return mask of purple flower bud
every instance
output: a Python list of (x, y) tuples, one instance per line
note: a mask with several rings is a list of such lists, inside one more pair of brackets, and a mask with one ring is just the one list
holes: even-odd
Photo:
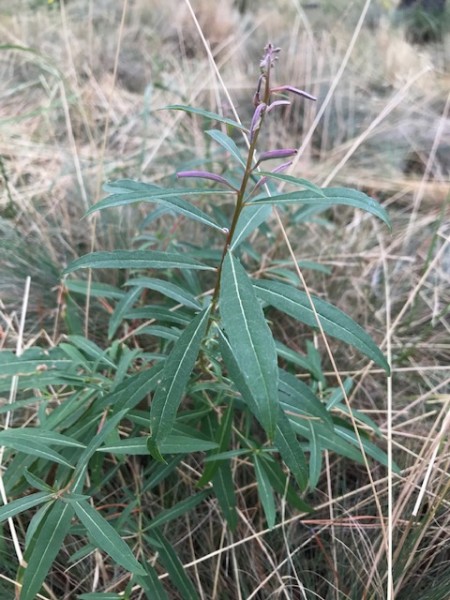
[(212, 180), (225, 185), (232, 189), (233, 191), (237, 191), (235, 187), (227, 180), (223, 177), (214, 173), (209, 172), (205, 171), (195, 170), (189, 171), (182, 171), (177, 173), (177, 178), (187, 178), (191, 177), (194, 178), (198, 178)]
[(262, 116), (267, 108), (267, 105), (264, 103), (260, 103), (256, 108), (253, 115), (250, 127), (250, 140), (252, 140), (255, 132), (259, 129)]
[(304, 97), (312, 100), (316, 100), (317, 98), (299, 89), (289, 85), (282, 85), (284, 86), (279, 86), (272, 88), (271, 87), (271, 92), (280, 92), (282, 91), (291, 92)]
[(286, 158), (294, 155), (297, 153), (297, 149), (276, 149), (278, 150), (273, 150), (261, 153), (259, 157), (258, 163), (267, 160), (282, 158)]
[(268, 113), (274, 108), (278, 106), (287, 106), (291, 104), (291, 102), (287, 100), (278, 100), (273, 102), (268, 106), (267, 113)]

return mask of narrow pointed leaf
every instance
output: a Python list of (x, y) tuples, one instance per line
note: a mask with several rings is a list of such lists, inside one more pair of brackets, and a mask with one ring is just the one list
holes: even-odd
[[(217, 448), (218, 444), (212, 441), (205, 440), (181, 435), (169, 434), (165, 441), (161, 443), (161, 452), (164, 454), (184, 454), (202, 451), (209, 451)], [(147, 443), (147, 438), (142, 437), (130, 438), (110, 444), (106, 444), (97, 450), (101, 452), (108, 452), (115, 455), (145, 455), (149, 454)]]
[(177, 435), (172, 433), (161, 443), (161, 452), (164, 454), (177, 454), (181, 453), (184, 454), (196, 452), (205, 452), (216, 449), (218, 445), (213, 441), (201, 439), (183, 435)]
[(325, 198), (324, 190), (318, 186), (306, 179), (302, 178), (298, 178), (290, 175), (286, 175), (270, 171), (258, 171), (258, 175), (264, 176), (276, 180), (300, 186), (321, 196)]
[(115, 389), (104, 397), (99, 404), (99, 408), (103, 408), (112, 405), (114, 412), (118, 412), (122, 410), (131, 410), (151, 392), (156, 388), (160, 373), (163, 367), (162, 362), (157, 364), (138, 373), (132, 375), (119, 384)]
[(55, 496), (54, 492), (42, 491), (40, 492), (34, 493), (22, 498), (12, 501), (5, 505), (0, 507), (0, 523), (9, 518), (11, 518), (20, 513), (34, 507), (51, 499)]
[(246, 164), (235, 142), (228, 136), (219, 130), (214, 129), (206, 131), (206, 132), (211, 138), (219, 144), (227, 151), (245, 168)]
[(206, 270), (214, 270), (214, 268), (203, 264), (185, 255), (174, 253), (146, 250), (116, 250), (114, 251), (102, 251), (90, 253), (79, 258), (72, 262), (62, 273), (66, 275), (79, 269), (85, 268), (114, 269), (167, 269), (172, 268)]
[(153, 337), (165, 339), (170, 341), (174, 341), (178, 339), (181, 333), (180, 329), (172, 327), (168, 327), (160, 325), (150, 325), (152, 326), (145, 327), (139, 330), (139, 335), (148, 335)]
[(182, 600), (198, 600), (199, 597), (193, 584), (187, 575), (183, 565), (172, 546), (158, 529), (154, 529), (151, 534), (157, 544), (157, 549), (159, 558), (169, 574), (171, 583), (175, 586)]
[(102, 349), (95, 343), (91, 340), (87, 339), (83, 336), (79, 335), (70, 335), (66, 337), (72, 344), (78, 348), (85, 354), (92, 359), (105, 364), (114, 369), (116, 369), (116, 365), (109, 357), (106, 351)]
[(305, 383), (299, 380), (293, 375), (283, 370), (279, 370), (279, 377), (280, 381), (279, 384), (280, 400), (287, 405), (291, 406), (294, 412), (297, 414), (305, 416), (305, 420), (310, 420), (319, 421), (325, 424), (331, 429), (333, 429), (333, 422), (329, 412), (321, 401)]
[(183, 288), (175, 284), (161, 279), (146, 277), (141, 277), (128, 280), (126, 284), (128, 286), (137, 286), (140, 288), (151, 289), (160, 293), (165, 296), (174, 300), (177, 302), (195, 310), (199, 310), (202, 306), (195, 296)]
[(278, 356), (291, 363), (300, 367), (311, 374), (316, 380), (320, 381), (323, 376), (320, 369), (317, 369), (313, 363), (308, 356), (304, 356), (293, 350), (284, 344), (276, 340), (275, 342)]
[(159, 447), (166, 439), (172, 430), (178, 408), (182, 400), (188, 380), (194, 367), (206, 328), (209, 316), (209, 307), (196, 316), (186, 328), (175, 344), (165, 363), (160, 382), (156, 390), (151, 406), (150, 416), (151, 422), (151, 438), (149, 446), (150, 452), (154, 451), (155, 447)]
[(28, 437), (9, 435), (9, 430), (0, 432), (0, 445), (13, 449), (20, 452), (61, 464), (70, 468), (74, 468), (71, 464), (57, 452), (50, 448), (45, 444)]
[(134, 579), (142, 588), (146, 596), (147, 600), (170, 600), (160, 580), (156, 571), (149, 562), (145, 562), (143, 566), (146, 572), (146, 576), (135, 575)]
[(50, 370), (54, 371), (56, 370), (60, 371), (68, 369), (71, 365), (71, 360), (59, 351), (55, 352), (47, 352), (41, 349), (34, 348), (24, 352), (22, 355), (18, 356), (15, 352), (3, 349), (0, 353), (0, 377), (14, 375), (20, 376), (38, 372), (42, 374)]
[(294, 476), (301, 490), (306, 489), (308, 478), (306, 460), (302, 449), (295, 433), (288, 419), (283, 411), (279, 410), (275, 440), (276, 446), (280, 453), (283, 460)]
[(78, 518), (84, 526), (89, 536), (97, 547), (105, 552), (118, 564), (133, 573), (145, 575), (145, 570), (139, 563), (134, 556), (129, 547), (107, 520), (102, 517), (97, 510), (90, 505), (87, 501), (80, 501), (72, 503)]
[(237, 502), (236, 499), (235, 488), (230, 463), (229, 461), (222, 463), (216, 463), (217, 467), (212, 477), (212, 481), (214, 493), (219, 503), (220, 507), (227, 522), (228, 527), (232, 532), (236, 529), (238, 522), (238, 517), (236, 507)]
[(264, 423), (260, 415), (259, 405), (253, 395), (231, 346), (230, 342), (222, 331), (219, 329), (219, 343), (220, 351), (230, 378), (235, 385), (236, 389), (241, 395), (242, 399), (248, 408), (257, 419), (264, 428)]
[[(388, 458), (386, 453), (363, 435), (360, 436), (362, 445), (366, 454), (370, 456), (383, 465), (388, 467)], [(361, 448), (355, 432), (349, 428), (336, 425), (335, 430), (338, 437), (349, 442), (359, 449)], [(392, 463), (392, 467), (395, 472), (399, 474), (400, 470), (396, 463)]]
[(196, 493), (181, 501), (174, 505), (172, 508), (162, 511), (152, 519), (146, 529), (153, 529), (161, 526), (177, 518), (182, 515), (191, 511), (207, 497), (211, 494), (210, 488)]
[(267, 324), (261, 307), (256, 296), (252, 282), (238, 260), (229, 252), (224, 260), (222, 272), (220, 295), (220, 312), (225, 331), (236, 358), (243, 371), (245, 380), (258, 406), (259, 415), (269, 439), (273, 437), (276, 427), (278, 408), (278, 374), (276, 349), (271, 332)]
[(77, 596), (77, 600), (123, 600), (124, 596), (113, 593), (103, 592), (96, 592), (92, 593), (87, 593)]
[(30, 485), (32, 487), (42, 492), (49, 493), (54, 493), (54, 489), (46, 482), (32, 473), (25, 467), (23, 471), (23, 475)]
[(64, 284), (67, 289), (74, 294), (79, 294), (84, 296), (105, 298), (119, 299), (123, 296), (125, 292), (111, 285), (94, 281), (90, 282), (83, 280), (67, 280)]
[(287, 481), (288, 477), (275, 460), (266, 460), (264, 462), (265, 471), (270, 481), (272, 488), (281, 496), (285, 497), (288, 503), (299, 511), (307, 513), (313, 511), (312, 507), (305, 502), (299, 495), (298, 491), (292, 484)]
[(26, 552), (24, 557), (27, 562), (27, 566), (24, 573), (20, 598), (22, 600), (35, 600), (37, 594), (40, 590), (49, 571), (57, 555), (70, 528), (72, 517), (74, 513), (74, 509), (72, 505), (60, 501), (56, 501), (44, 517), (43, 521), (37, 531), (36, 537), (30, 547), (30, 554)]
[(6, 440), (12, 440), (16, 439), (25, 442), (31, 440), (38, 443), (48, 445), (57, 445), (67, 447), (85, 448), (84, 444), (81, 443), (68, 436), (52, 431), (36, 427), (13, 428), (0, 432), (0, 445), (3, 441), (7, 445)]
[(264, 469), (264, 464), (256, 454), (253, 457), (253, 461), (254, 465), (258, 491), (258, 495), (266, 517), (267, 523), (269, 528), (273, 528), (275, 524), (276, 516), (275, 501), (273, 491), (268, 477)]
[(264, 222), (268, 219), (272, 212), (272, 208), (269, 205), (257, 206), (248, 205), (241, 213), (235, 230), (230, 248), (232, 250), (236, 249), (244, 240)]
[(123, 180), (116, 182), (117, 186), (114, 190), (110, 183), (107, 189), (114, 192), (94, 205), (85, 213), (88, 215), (94, 212), (101, 210), (134, 204), (139, 202), (160, 204), (177, 213), (181, 214), (189, 219), (197, 221), (221, 231), (221, 227), (208, 215), (194, 205), (179, 196), (204, 195), (226, 193), (231, 193), (227, 191), (203, 189), (189, 189), (177, 188), (173, 189), (163, 188), (131, 180)]
[(314, 490), (319, 480), (322, 468), (322, 449), (320, 445), (319, 439), (315, 432), (314, 423), (307, 421), (310, 431), (310, 442), (309, 473), (309, 485), (311, 490)]
[(220, 425), (215, 427), (215, 438), (217, 442), (217, 449), (209, 455), (211, 462), (207, 464), (201, 477), (197, 484), (198, 487), (202, 487), (208, 483), (214, 475), (219, 466), (219, 462), (213, 462), (214, 454), (226, 451), (229, 446), (231, 435), (234, 412), (234, 406), (232, 400), (227, 409), (221, 418)]
[(222, 116), (222, 115), (212, 112), (201, 109), (183, 105), (169, 105), (163, 108), (165, 109), (182, 111), (184, 112), (201, 116), (207, 119), (214, 120), (236, 128), (244, 131), (248, 131), (242, 124), (236, 121)]
[(345, 205), (364, 210), (379, 218), (391, 229), (390, 220), (386, 210), (375, 200), (362, 192), (348, 188), (321, 188), (320, 193), (309, 190), (304, 190), (260, 198), (254, 200), (253, 204), (298, 204), (319, 206), (326, 208), (338, 205)]
[(74, 482), (72, 490), (74, 493), (79, 492), (82, 487), (82, 485), (88, 464), (90, 459), (108, 436), (114, 431), (127, 412), (127, 410), (121, 410), (110, 417), (103, 426), (101, 430), (95, 435), (79, 457), (73, 477)]
[[(384, 369), (389, 374), (389, 366), (383, 354), (367, 333), (354, 321), (342, 311), (321, 299), (313, 297), (314, 305), (325, 333), (351, 345)], [(317, 327), (317, 322), (306, 293), (286, 284), (278, 282), (261, 280), (254, 283), (257, 295), (263, 300), (277, 309), (310, 326)]]
[(125, 315), (130, 308), (132, 308), (136, 301), (141, 295), (141, 288), (134, 288), (128, 292), (125, 296), (123, 296), (117, 304), (110, 318), (108, 329), (108, 339), (111, 340), (115, 335), (123, 320)]

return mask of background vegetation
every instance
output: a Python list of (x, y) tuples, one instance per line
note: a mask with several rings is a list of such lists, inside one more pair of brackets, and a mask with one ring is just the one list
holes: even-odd
[[(274, 76), (279, 83), (292, 82), (318, 97), (318, 103), (290, 106), (267, 134), (273, 147), (303, 146), (293, 173), (319, 184), (355, 186), (383, 202), (394, 225), (390, 234), (369, 215), (341, 208), (306, 221), (288, 221), (288, 233), (297, 258), (321, 265), (304, 273), (311, 291), (332, 301), (367, 329), (391, 359), (392, 379), (339, 344), (331, 345), (340, 373), (356, 381), (350, 396), (352, 405), (378, 423), (385, 448), (390, 421), (395, 460), (401, 469), (389, 498), (385, 467), (375, 463), (370, 471), (348, 459), (327, 455), (317, 490), (304, 499), (316, 509), (307, 517), (278, 497), (281, 520), (268, 531), (250, 470), (239, 469), (237, 529), (230, 533), (215, 502), (201, 502), (172, 522), (165, 530), (199, 598), (384, 598), (389, 564), (383, 540), (391, 536), (395, 598), (447, 599), (450, 595), (449, 558), (449, 294), (450, 38), (445, 30), (437, 40), (421, 47), (408, 41), (388, 2), (324, 2), (308, 5), (292, 0), (237, 3), (197, 1), (192, 6), (241, 120), (249, 120), (260, 51), (269, 39), (284, 49)], [(139, 235), (165, 248), (169, 241), (197, 244), (200, 230), (168, 215), (154, 214), (137, 205), (82, 220), (83, 213), (104, 195), (100, 188), (106, 180), (128, 177), (155, 182), (169, 180), (180, 168), (198, 168), (198, 161), (212, 151), (205, 143), (203, 122), (158, 109), (168, 104), (190, 104), (227, 114), (230, 110), (186, 3), (171, 1), (68, 0), (64, 2), (0, 1), (0, 184), (0, 329), (2, 349), (51, 347), (68, 334), (87, 334), (101, 349), (108, 345), (108, 323), (116, 301), (103, 290), (87, 297), (61, 286), (61, 270), (74, 259), (90, 251), (129, 247)], [(160, 510), (195, 492), (201, 466), (194, 460), (173, 465), (171, 477), (149, 489), (141, 489), (152, 468), (137, 456), (111, 464), (97, 500), (103, 516), (116, 524), (125, 509), (138, 516), (140, 532)], [(104, 591), (136, 598), (145, 597), (139, 585), (126, 592), (129, 578), (98, 551), (92, 551), (75, 531), (58, 557), (40, 597), (53, 599)], [(322, 343), (285, 317), (273, 316), (276, 329), (286, 344), (304, 354), (309, 340), (318, 349), (330, 387), (335, 377)], [(9, 528), (4, 524), (0, 553), (0, 598), (13, 598), (18, 561)], [(15, 410), (9, 427), (28, 426), (43, 415), (25, 394), (26, 410)], [(171, 554), (162, 543), (160, 554), (167, 558), (158, 572), (171, 598), (190, 597), (167, 582)], [(284, 260), (288, 254), (274, 221), (267, 258)], [(27, 275), (32, 277), (25, 330), (20, 334), (19, 318)], [(118, 271), (96, 275), (102, 284), (121, 285)], [(34, 511), (15, 519), (20, 540)], [(136, 341), (122, 325), (117, 335), (135, 349)], [(6, 419), (9, 390), (1, 388), (2, 419)], [(134, 549), (144, 548), (144, 542), (129, 534)], [(64, 397), (54, 396), (47, 407), (58, 406)], [(411, 516), (420, 496), (419, 518)]]

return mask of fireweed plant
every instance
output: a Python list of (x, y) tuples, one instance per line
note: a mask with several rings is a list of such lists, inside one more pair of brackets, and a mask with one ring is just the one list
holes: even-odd
[[(306, 180), (284, 174), (296, 149), (259, 149), (260, 134), (267, 120), (275, 118), (278, 110), (293, 101), (314, 101), (314, 97), (290, 85), (273, 86), (272, 71), (280, 50), (269, 44), (265, 49), (254, 99), (254, 113), (248, 130), (237, 121), (200, 109), (178, 105), (168, 107), (221, 125), (205, 132), (223, 154), (221, 175), (207, 170), (183, 170), (177, 178), (198, 180), (203, 187), (167, 188), (128, 179), (106, 183), (107, 197), (92, 207), (87, 213), (142, 202), (152, 204), (209, 228), (220, 241), (218, 253), (174, 243), (164, 251), (151, 249), (154, 238), (142, 248), (90, 253), (74, 261), (65, 271), (66, 275), (82, 269), (125, 269), (129, 276), (123, 288), (79, 279), (65, 279), (68, 317), (74, 299), (87, 294), (116, 304), (109, 320), (109, 348), (103, 349), (74, 330), (55, 348), (45, 351), (36, 347), (18, 356), (8, 351), (0, 353), (0, 384), (5, 391), (12, 383), (23, 396), (10, 405), (10, 410), (38, 402), (35, 426), (11, 427), (0, 432), (0, 444), (5, 447), (3, 483), (7, 496), (16, 498), (0, 508), (0, 520), (16, 518), (19, 513), (39, 506), (28, 524), (23, 561), (17, 575), (22, 600), (32, 600), (40, 590), (67, 536), (81, 536), (85, 543), (71, 558), (72, 562), (88, 560), (93, 549), (99, 548), (130, 575), (126, 595), (137, 584), (150, 599), (168, 597), (157, 574), (166, 570), (183, 598), (199, 597), (169, 540), (164, 526), (203, 503), (216, 500), (231, 531), (238, 525), (236, 472), (252, 468), (261, 507), (270, 528), (276, 523), (276, 494), (283, 495), (294, 510), (310, 511), (305, 495), (318, 484), (324, 451), (331, 451), (359, 462), (373, 459), (387, 465), (387, 457), (371, 439), (380, 432), (370, 418), (347, 407), (343, 388), (327, 386), (317, 349), (309, 342), (302, 356), (275, 338), (263, 311), (271, 307), (314, 329), (319, 322), (324, 333), (350, 345), (388, 372), (387, 360), (368, 334), (348, 316), (325, 301), (301, 291), (284, 269), (265, 269), (263, 278), (252, 277), (247, 264), (259, 256), (248, 237), (264, 228), (273, 208), (297, 205), (318, 212), (340, 204), (368, 211), (390, 225), (384, 208), (360, 191), (343, 188), (320, 188)], [(120, 502), (123, 510), (96, 509), (131, 454), (145, 457), (141, 493), (153, 495), (176, 478), (193, 452), (204, 468), (196, 483), (199, 491), (179, 500), (160, 500), (151, 517), (142, 521), (141, 499), (125, 493)], [(209, 196), (234, 200), (230, 214), (215, 206), (209, 215), (187, 199)], [(243, 134), (248, 145), (245, 155), (232, 136)], [(269, 172), (261, 167), (274, 159), (284, 161)], [(127, 323), (125, 339), (117, 336), (123, 323)], [(346, 393), (352, 389), (350, 378), (343, 383)], [(280, 183), (292, 191), (279, 191)]]

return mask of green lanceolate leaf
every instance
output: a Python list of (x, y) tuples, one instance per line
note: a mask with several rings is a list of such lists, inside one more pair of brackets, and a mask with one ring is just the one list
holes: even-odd
[(81, 490), (84, 477), (90, 459), (108, 436), (114, 431), (127, 412), (127, 410), (123, 409), (112, 416), (104, 423), (101, 430), (94, 436), (78, 458), (77, 465), (73, 477), (74, 482), (72, 490), (75, 494)]
[(333, 428), (333, 422), (329, 412), (321, 401), (305, 383), (299, 380), (292, 374), (280, 369), (279, 374), (280, 381), (279, 386), (280, 399), (284, 404), (292, 407), (296, 414), (304, 415), (305, 420), (310, 420), (319, 421), (325, 424), (332, 430)]
[(303, 190), (256, 199), (250, 204), (298, 204), (320, 206), (324, 208), (329, 208), (336, 205), (345, 205), (364, 210), (378, 217), (391, 229), (390, 220), (386, 210), (376, 201), (362, 192), (353, 189), (345, 188), (321, 188), (320, 192), (309, 190)]
[(192, 582), (186, 574), (186, 570), (172, 546), (158, 529), (153, 529), (150, 536), (155, 540), (157, 546), (158, 556), (169, 574), (171, 583), (175, 586), (180, 595), (183, 600), (198, 600), (199, 597)]
[[(383, 354), (367, 333), (356, 323), (342, 311), (321, 299), (313, 296), (314, 305), (324, 332), (351, 345), (384, 369), (389, 374), (389, 366)], [(306, 293), (286, 284), (272, 281), (259, 281), (254, 284), (257, 295), (263, 300), (277, 309), (310, 326), (317, 327), (317, 322), (310, 303)]]
[(243, 125), (231, 119), (222, 116), (216, 113), (189, 106), (181, 105), (170, 105), (163, 108), (165, 109), (182, 111), (184, 112), (201, 116), (207, 119), (214, 120), (236, 128), (244, 131), (248, 131)]
[(111, 285), (94, 281), (90, 282), (83, 280), (67, 280), (64, 285), (70, 292), (84, 296), (106, 298), (119, 299), (123, 296), (125, 292)]
[(231, 531), (236, 529), (238, 522), (238, 517), (236, 507), (237, 502), (236, 500), (235, 487), (231, 468), (230, 461), (218, 463), (212, 463), (217, 466), (212, 477), (213, 491), (218, 501), (224, 516)]
[(77, 596), (77, 600), (123, 600), (124, 596), (113, 593), (103, 592), (97, 592), (93, 593), (88, 593)]
[(270, 481), (272, 488), (281, 496), (285, 497), (288, 503), (302, 512), (310, 513), (313, 509), (299, 496), (298, 491), (292, 484), (288, 482), (288, 477), (275, 460), (269, 460), (264, 457), (260, 457), (265, 459), (264, 464), (265, 471)]
[(196, 316), (186, 328), (175, 344), (165, 363), (161, 376), (161, 380), (156, 390), (151, 406), (150, 416), (151, 422), (151, 437), (148, 441), (150, 453), (156, 458), (161, 459), (161, 445), (171, 432), (179, 405), (183, 398), (186, 386), (195, 364), (208, 321), (210, 309), (208, 308)]
[(13, 428), (0, 432), (0, 444), (4, 442), (8, 446), (6, 440), (21, 440), (25, 442), (29, 440), (43, 444), (50, 445), (56, 445), (70, 447), (84, 448), (85, 446), (81, 443), (68, 436), (61, 434), (57, 432), (33, 427), (27, 428)]
[(300, 186), (321, 196), (325, 198), (324, 190), (308, 180), (303, 178), (299, 178), (289, 175), (282, 174), (269, 171), (258, 171), (258, 175), (264, 176), (274, 180), (276, 180)]
[(219, 144), (228, 152), (245, 168), (246, 165), (237, 146), (233, 140), (228, 136), (222, 132), (214, 129), (206, 131), (207, 135), (208, 135), (215, 141)]
[(275, 444), (280, 453), (283, 460), (290, 470), (295, 478), (301, 490), (306, 488), (308, 479), (306, 462), (304, 454), (296, 435), (285, 413), (280, 409), (278, 414), (276, 434), (275, 435)]
[(28, 436), (24, 437), (24, 436), (15, 435), (14, 430), (9, 430), (0, 432), (0, 446), (8, 447), (20, 452), (51, 461), (73, 468), (73, 466), (57, 452), (48, 447), (48, 445)]
[(3, 349), (0, 353), (0, 377), (14, 375), (20, 376), (35, 373), (40, 374), (49, 370), (60, 372), (67, 369), (71, 366), (71, 360), (59, 351), (53, 352), (47, 352), (41, 349), (33, 348), (18, 356), (15, 352)]
[(309, 485), (312, 490), (316, 487), (320, 477), (322, 469), (322, 447), (321, 449), (319, 438), (316, 434), (314, 427), (314, 425), (311, 421), (307, 421), (310, 431), (310, 442), (309, 477)]
[(231, 192), (225, 192), (214, 190), (176, 189), (160, 188), (155, 186), (132, 180), (121, 180), (116, 182), (114, 186), (111, 183), (106, 186), (107, 191), (113, 191), (115, 192), (95, 204), (87, 211), (86, 215), (108, 208), (115, 208), (140, 202), (161, 204), (179, 214), (219, 230), (223, 229), (218, 224), (205, 213), (192, 204), (181, 198), (180, 196), (191, 195), (202, 195), (224, 193), (228, 194)]
[(257, 454), (253, 454), (253, 460), (256, 477), (259, 498), (265, 514), (267, 522), (269, 528), (273, 528), (275, 524), (276, 516), (275, 501), (273, 491), (268, 477), (264, 469), (264, 464)]
[(12, 501), (5, 505), (0, 507), (0, 523), (7, 519), (47, 501), (54, 497), (54, 492), (42, 491), (40, 492), (34, 493), (22, 498)]
[[(335, 431), (339, 439), (347, 441), (355, 446), (360, 451), (360, 442), (364, 449), (365, 453), (373, 458), (381, 464), (388, 467), (388, 458), (385, 452), (368, 439), (364, 434), (360, 434), (360, 441), (359, 441), (354, 430), (349, 427), (344, 427), (336, 424)], [(399, 473), (400, 469), (396, 463), (392, 463), (393, 472)]]
[(156, 291), (169, 298), (192, 309), (197, 310), (201, 309), (201, 305), (194, 295), (178, 285), (166, 281), (161, 279), (146, 277), (141, 277), (128, 280), (126, 284), (128, 286), (136, 286), (140, 288), (149, 289)]
[[(214, 442), (182, 435), (178, 435), (171, 433), (161, 445), (161, 454), (184, 454), (202, 451), (209, 451), (217, 448), (218, 444)], [(149, 455), (147, 443), (147, 438), (141, 437), (130, 438), (105, 445), (97, 450), (101, 452), (108, 452), (115, 455)]]
[(110, 318), (108, 329), (108, 339), (110, 340), (113, 338), (121, 324), (124, 319), (124, 317), (128, 310), (133, 307), (133, 306), (141, 294), (141, 288), (134, 288), (128, 292), (125, 296), (123, 296), (117, 304), (113, 313)]
[(72, 517), (74, 513), (74, 509), (72, 505), (57, 500), (52, 506), (45, 516), (37, 531), (36, 536), (29, 548), (30, 551), (25, 553), (25, 559), (27, 563), (22, 582), (21, 600), (35, 600), (37, 594), (40, 590), (45, 579), (57, 555), (70, 528)]
[(315, 379), (319, 381), (323, 380), (323, 375), (320, 368), (317, 368), (315, 364), (312, 362), (308, 356), (303, 356), (301, 355), (284, 344), (276, 340), (275, 342), (277, 350), (278, 356), (291, 363), (300, 367), (311, 374)]
[(105, 552), (118, 564), (133, 573), (145, 575), (145, 570), (139, 563), (134, 556), (129, 547), (122, 539), (114, 527), (100, 515), (101, 514), (86, 501), (78, 501), (72, 503), (77, 516), (86, 529), (89, 536), (97, 547)]
[(64, 270), (63, 274), (66, 275), (79, 269), (87, 268), (112, 269), (167, 269), (172, 268), (206, 270), (214, 270), (214, 268), (203, 264), (187, 256), (175, 253), (146, 250), (117, 250), (113, 251), (105, 251), (95, 252), (85, 255), (74, 261)]
[(191, 511), (207, 497), (211, 494), (210, 488), (196, 493), (181, 501), (174, 505), (172, 508), (162, 511), (153, 518), (147, 528), (148, 529), (152, 529), (157, 528), (177, 518), (182, 515)]
[(278, 408), (278, 374), (276, 349), (271, 332), (267, 324), (261, 307), (256, 296), (252, 282), (238, 260), (229, 252), (226, 256), (223, 264), (220, 293), (220, 313), (225, 332), (235, 357), (243, 373), (247, 385), (258, 407), (259, 418), (269, 438), (273, 438), (276, 427)]
[(252, 232), (264, 222), (266, 221), (271, 214), (272, 209), (269, 205), (257, 206), (248, 205), (241, 213), (235, 230), (230, 248), (232, 250), (236, 249)]
[(232, 349), (230, 342), (222, 331), (220, 329), (218, 332), (219, 345), (220, 351), (230, 378), (234, 384), (237, 390), (241, 395), (242, 399), (249, 409), (262, 425), (262, 423), (257, 402), (253, 396)]
[(119, 384), (112, 392), (100, 400), (99, 407), (103, 408), (112, 405), (114, 413), (125, 409), (130, 410), (138, 404), (151, 392), (156, 388), (163, 366), (162, 362), (157, 364), (136, 374), (132, 375)]
[(166, 593), (155, 569), (146, 561), (143, 565), (146, 571), (146, 576), (135, 575), (134, 579), (142, 588), (146, 596), (147, 600), (169, 600), (167, 593)]
[(204, 452), (216, 449), (218, 445), (216, 442), (183, 435), (178, 435), (171, 432), (161, 445), (161, 452), (164, 454), (186, 454), (200, 451)]
[(98, 363), (101, 363), (106, 365), (113, 369), (117, 368), (115, 364), (108, 356), (106, 351), (100, 348), (97, 344), (81, 335), (70, 335), (66, 338), (75, 346), (90, 358), (94, 360)]
[(217, 442), (217, 449), (209, 455), (211, 462), (205, 465), (204, 471), (200, 479), (197, 484), (198, 487), (202, 487), (208, 483), (214, 475), (219, 466), (219, 461), (214, 462), (214, 454), (226, 451), (229, 446), (231, 435), (234, 412), (234, 408), (233, 401), (231, 401), (227, 409), (221, 418), (220, 425), (213, 427), (213, 431)]

